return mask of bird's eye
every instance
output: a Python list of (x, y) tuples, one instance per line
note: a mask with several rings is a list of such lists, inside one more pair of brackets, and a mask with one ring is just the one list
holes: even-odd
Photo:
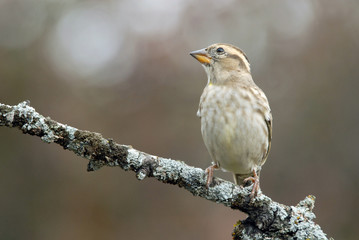
[(217, 48), (216, 52), (219, 54), (220, 54), (224, 53), (224, 49), (222, 47), (218, 47), (220, 48)]

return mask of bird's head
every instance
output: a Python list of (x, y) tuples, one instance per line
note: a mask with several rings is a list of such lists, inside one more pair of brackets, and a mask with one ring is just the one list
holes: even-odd
[(209, 79), (209, 83), (218, 84), (223, 84), (229, 81), (235, 81), (238, 75), (250, 75), (250, 65), (248, 59), (245, 54), (242, 50), (234, 46), (229, 44), (217, 43), (210, 46), (206, 48), (191, 52), (190, 55), (197, 59), (201, 63), (205, 69)]

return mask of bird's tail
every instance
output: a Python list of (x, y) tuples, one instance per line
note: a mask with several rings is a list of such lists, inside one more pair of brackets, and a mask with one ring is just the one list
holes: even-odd
[[(253, 177), (253, 172), (250, 173), (246, 174), (239, 174), (233, 173), (233, 176), (235, 184), (240, 185), (245, 187), (250, 185), (253, 183), (250, 181), (245, 182), (244, 180), (249, 177)], [(256, 169), (258, 170), (256, 172), (258, 177), (259, 177), (260, 169)]]
[(244, 186), (244, 184), (248, 185), (243, 181), (247, 178), (252, 176), (251, 172), (250, 174), (235, 174), (234, 172), (233, 176), (235, 184)]

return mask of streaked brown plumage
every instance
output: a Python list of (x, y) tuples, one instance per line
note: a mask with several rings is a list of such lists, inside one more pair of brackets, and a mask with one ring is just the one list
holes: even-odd
[(189, 53), (200, 62), (201, 62), (206, 71), (208, 78), (208, 82), (202, 94), (197, 115), (201, 118), (201, 130), (204, 142), (210, 154), (213, 161), (213, 165), (206, 169), (208, 175), (207, 184), (207, 188), (210, 184), (213, 177), (213, 169), (220, 168), (233, 173), (235, 182), (239, 184), (249, 181), (254, 182), (252, 193), (252, 197), (256, 195), (259, 190), (259, 174), (262, 166), (266, 161), (270, 149), (272, 133), (272, 116), (268, 101), (264, 93), (254, 82), (251, 75), (249, 61), (243, 51), (233, 45), (227, 44), (214, 44), (206, 48)]

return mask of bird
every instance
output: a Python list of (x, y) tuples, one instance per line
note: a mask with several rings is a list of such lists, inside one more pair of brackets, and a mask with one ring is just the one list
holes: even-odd
[(244, 52), (239, 48), (233, 45), (224, 43), (218, 43), (210, 45), (206, 48), (190, 52), (190, 55), (200, 62), (204, 68), (208, 78), (207, 84), (205, 87), (201, 96), (197, 115), (201, 120), (201, 131), (204, 143), (209, 153), (212, 160), (212, 165), (207, 168), (205, 172), (207, 176), (206, 187), (209, 188), (213, 180), (213, 173), (215, 169), (232, 172), (235, 184), (242, 186), (253, 185), (250, 195), (252, 199), (257, 196), (260, 191), (259, 179), (261, 168), (266, 161), (271, 147), (272, 133), (272, 115), (268, 100), (265, 94), (255, 83), (252, 78), (249, 60)]

